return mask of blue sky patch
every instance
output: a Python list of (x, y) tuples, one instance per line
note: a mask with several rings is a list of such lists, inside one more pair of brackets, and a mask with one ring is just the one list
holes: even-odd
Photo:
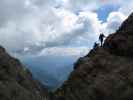
[(120, 5), (108, 4), (109, 5), (104, 5), (97, 10), (97, 12), (99, 20), (103, 20), (101, 21), (105, 22), (110, 12), (117, 11), (119, 9)]

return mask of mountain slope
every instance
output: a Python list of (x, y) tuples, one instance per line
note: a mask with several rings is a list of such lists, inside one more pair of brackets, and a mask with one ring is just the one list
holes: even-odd
[(47, 91), (39, 82), (32, 79), (32, 76), (30, 72), (16, 59), (12, 57), (7, 53), (3, 47), (0, 47), (0, 100), (49, 100), (49, 96)]
[(105, 42), (103, 47), (98, 47), (95, 49), (91, 50), (89, 54), (86, 56), (79, 59), (75, 65), (74, 70), (71, 74), (68, 80), (64, 83), (62, 87), (57, 90), (55, 94), (56, 96), (64, 100), (133, 100), (133, 14), (131, 14), (128, 18), (115, 33), (108, 36)]

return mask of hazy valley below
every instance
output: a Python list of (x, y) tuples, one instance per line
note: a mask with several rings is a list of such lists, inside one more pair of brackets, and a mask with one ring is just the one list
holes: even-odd
[[(33, 54), (14, 54), (13, 52), (12, 56), (13, 55), (21, 60), (24, 65), (32, 72), (34, 78), (38, 80), (50, 90), (54, 90), (62, 85), (65, 80), (67, 80), (67, 79), (69, 75), (73, 70), (73, 66), (75, 62), (76, 62), (78, 58), (87, 54), (89, 50), (87, 49), (89, 48), (72, 48), (74, 49), (68, 48), (60, 48), (56, 49), (56, 54), (53, 49), (55, 49), (54, 47), (51, 51), (51, 49), (43, 50), (42, 52)], [(72, 50), (74, 51), (71, 51)]]

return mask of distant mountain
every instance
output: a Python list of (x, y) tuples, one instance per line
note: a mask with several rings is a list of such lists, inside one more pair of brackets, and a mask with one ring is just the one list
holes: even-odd
[(98, 47), (96, 48), (91, 50), (88, 55), (79, 59), (75, 65), (74, 70), (71, 74), (69, 78), (63, 85), (63, 86), (58, 89), (55, 93), (56, 97), (61, 98), (61, 100), (133, 100), (133, 12), (128, 18), (120, 27), (114, 34), (109, 35), (106, 39), (103, 47)]
[(0, 100), (49, 100), (49, 95), (47, 91), (43, 85), (42, 85), (37, 81), (33, 79), (31, 73), (23, 66), (19, 60), (14, 58), (9, 55), (3, 47), (0, 47)]
[(68, 76), (73, 69), (73, 62), (75, 62), (77, 58), (74, 56), (61, 56), (49, 55), (45, 55), (43, 56), (38, 56), (27, 58), (29, 57), (21, 57), (21, 60), (32, 73), (35, 79), (36, 78), (38, 80), (46, 86), (48, 90), (53, 90), (59, 87), (68, 77)]

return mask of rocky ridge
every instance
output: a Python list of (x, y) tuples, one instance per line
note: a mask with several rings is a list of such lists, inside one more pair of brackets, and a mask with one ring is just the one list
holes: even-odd
[(49, 100), (49, 95), (47, 91), (44, 87), (44, 86), (39, 83), (39, 82), (33, 79), (31, 73), (21, 64), (19, 60), (10, 56), (3, 47), (0, 47), (0, 100)]
[(94, 49), (91, 50), (88, 55), (79, 59), (75, 65), (74, 70), (71, 74), (69, 78), (63, 85), (63, 86), (58, 89), (55, 94), (57, 98), (61, 98), (61, 100), (133, 100), (133, 12), (123, 23), (118, 30), (114, 33), (108, 36), (105, 41), (103, 47), (98, 47)]

